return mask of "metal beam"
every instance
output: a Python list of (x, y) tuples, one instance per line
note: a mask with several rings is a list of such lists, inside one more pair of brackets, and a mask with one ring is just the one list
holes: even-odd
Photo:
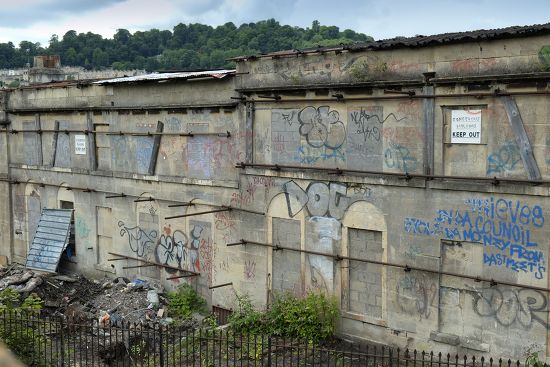
[(534, 180), (540, 180), (541, 176), (540, 171), (534, 156), (532, 147), (530, 143), (517, 105), (514, 97), (508, 96), (503, 96), (501, 98), (514, 134), (516, 143), (519, 148), (519, 152), (524, 166), (527, 172), (529, 179)]
[[(423, 100), (424, 135), (425, 140), (424, 145), (424, 174), (430, 175), (434, 173), (434, 137), (435, 115), (435, 100), (432, 98), (427, 98)], [(434, 95), (434, 87), (430, 85), (423, 87), (423, 95)]]
[(274, 251), (280, 250), (284, 250), (332, 258), (338, 261), (345, 260), (369, 263), (384, 266), (400, 268), (407, 272), (413, 271), (418, 271), (473, 280), (477, 282), (489, 282), (493, 286), (498, 284), (522, 288), (550, 292), (550, 288), (539, 287), (535, 286), (520, 284), (504, 281), (496, 281), (496, 280), (449, 272), (424, 268), (402, 264), (352, 257), (320, 252), (311, 250), (305, 250), (283, 246), (241, 239), (241, 241), (233, 243), (226, 244), (226, 246), (233, 246), (249, 244), (273, 248)]
[(147, 267), (158, 266), (154, 264), (142, 264), (144, 265), (127, 266), (121, 268), (123, 269), (127, 269), (138, 268)]
[(158, 121), (156, 131), (157, 135), (155, 135), (153, 145), (148, 172), (149, 176), (153, 176), (155, 174), (157, 161), (162, 135), (158, 135), (162, 133), (163, 133), (164, 126), (164, 122)]
[(268, 164), (250, 163), (241, 162), (236, 164), (236, 168), (256, 167), (280, 171), (281, 169), (298, 170), (302, 171), (309, 170), (324, 172), (341, 175), (346, 174), (371, 175), (393, 177), (400, 178), (408, 180), (417, 178), (422, 179), (456, 180), (463, 181), (482, 181), (491, 183), (497, 185), (501, 183), (524, 184), (540, 185), (542, 184), (546, 185), (550, 184), (550, 180), (537, 180), (494, 177), (464, 176), (454, 176), (418, 174), (414, 173), (404, 173), (381, 171), (358, 170), (350, 169), (330, 168), (290, 165)]
[[(179, 271), (186, 272), (190, 274), (200, 275), (201, 274), (192, 271), (160, 263), (152, 261), (126, 255), (118, 254), (119, 253), (108, 252), (108, 254), (121, 257), (125, 259), (135, 260), (154, 265), (168, 269), (171, 269)], [(109, 259), (109, 261), (114, 261), (120, 259)]]
[(232, 286), (234, 284), (231, 282), (227, 283), (225, 283), (217, 285), (211, 286), (209, 286), (209, 289), (214, 289), (228, 286)]
[(165, 217), (165, 220), (179, 218), (183, 218), (188, 217), (201, 215), (213, 213), (228, 211), (231, 211), (232, 209), (228, 207), (222, 207), (224, 208), (207, 211), (194, 213), (179, 215)]

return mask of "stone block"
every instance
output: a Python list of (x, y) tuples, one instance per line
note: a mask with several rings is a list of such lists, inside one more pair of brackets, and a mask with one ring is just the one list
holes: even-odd
[(455, 346), (460, 344), (460, 337), (457, 335), (447, 333), (437, 332), (431, 332), (430, 335), (430, 339), (434, 341), (451, 345)]
[(460, 345), (465, 348), (478, 351), (485, 352), (489, 352), (490, 348), (490, 345), (486, 343), (482, 343), (480, 340), (472, 338), (467, 337), (464, 337), (460, 338)]

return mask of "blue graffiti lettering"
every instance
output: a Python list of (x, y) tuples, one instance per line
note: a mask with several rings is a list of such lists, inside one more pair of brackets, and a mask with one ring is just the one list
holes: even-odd
[(546, 260), (543, 252), (538, 250), (539, 244), (532, 240), (532, 230), (543, 227), (545, 222), (544, 214), (540, 205), (530, 205), (517, 200), (490, 197), (489, 199), (471, 198), (464, 200), (469, 209), (438, 209), (435, 218), (431, 221), (409, 217), (405, 218), (404, 228), (407, 233), (428, 236), (434, 236), (449, 240), (474, 242), (484, 246), (484, 264), (491, 266), (501, 266), (517, 272), (521, 271), (533, 273), (538, 280), (543, 276), (546, 270)]

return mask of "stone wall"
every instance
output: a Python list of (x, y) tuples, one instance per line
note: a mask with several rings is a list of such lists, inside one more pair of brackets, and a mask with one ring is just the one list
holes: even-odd
[[(62, 130), (38, 133), (26, 131), (0, 133), (0, 174), (19, 183), (0, 182), (0, 193), (7, 208), (0, 215), (0, 252), (17, 261), (24, 261), (41, 208), (59, 207), (61, 201), (74, 202), (76, 246), (73, 268), (93, 276), (123, 276), (161, 279), (169, 289), (190, 281), (213, 305), (235, 308), (234, 292), (250, 294), (257, 307), (264, 307), (278, 290), (303, 295), (309, 292), (325, 292), (336, 297), (342, 311), (338, 331), (347, 336), (404, 347), (517, 358), (534, 345), (548, 355), (548, 249), (550, 204), (548, 197), (550, 131), (545, 58), (539, 55), (550, 42), (550, 37), (532, 37), (419, 48), (317, 54), (239, 62), (236, 77), (212, 80), (13, 90), (4, 104), (13, 130)], [(454, 111), (481, 111), (481, 140), (475, 144), (451, 144), (451, 119)], [(198, 277), (170, 279), (181, 272), (163, 267), (132, 268), (138, 261), (108, 261), (110, 251), (200, 273)], [(226, 205), (235, 209), (173, 219), (167, 217), (221, 209)], [(76, 141), (85, 140), (86, 154), (76, 154)], [(268, 165), (237, 168), (237, 162)], [(256, 243), (227, 247), (243, 239)], [(209, 289), (225, 282), (232, 286)], [(146, 135), (161, 130), (167, 135)], [(169, 206), (191, 202), (192, 206)], [(107, 198), (123, 192), (126, 196)]]

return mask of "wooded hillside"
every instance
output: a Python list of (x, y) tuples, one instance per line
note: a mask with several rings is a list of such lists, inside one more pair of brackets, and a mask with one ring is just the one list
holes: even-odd
[(17, 48), (12, 42), (0, 43), (0, 69), (25, 67), (28, 62), (32, 64), (32, 57), (36, 55), (60, 55), (62, 64), (68, 66), (82, 66), (88, 69), (99, 69), (111, 67), (116, 69), (181, 70), (213, 69), (234, 66), (226, 59), (237, 56), (264, 53), (287, 49), (296, 49), (372, 40), (370, 36), (347, 29), (341, 32), (337, 26), (324, 26), (315, 20), (309, 28), (304, 28), (282, 25), (274, 19), (244, 24), (238, 27), (230, 22), (217, 27), (201, 24), (177, 24), (172, 31), (154, 29), (132, 33), (125, 29), (119, 29), (112, 38), (104, 38), (100, 35), (89, 32), (80, 34), (73, 30), (69, 31), (61, 38), (53, 34), (46, 48), (37, 43), (22, 41)]

